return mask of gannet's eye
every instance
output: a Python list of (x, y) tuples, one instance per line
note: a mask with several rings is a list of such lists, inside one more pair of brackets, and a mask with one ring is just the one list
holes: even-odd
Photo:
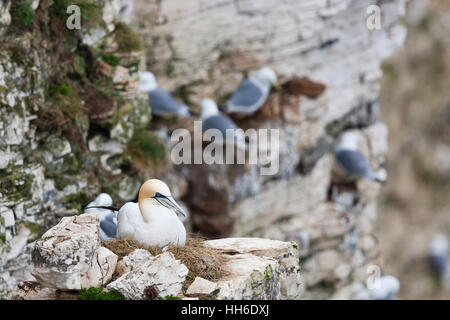
[(162, 195), (158, 192), (156, 192), (155, 195), (155, 197), (162, 197)]

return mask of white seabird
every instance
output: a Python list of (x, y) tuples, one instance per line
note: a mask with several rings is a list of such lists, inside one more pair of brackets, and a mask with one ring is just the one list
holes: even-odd
[(145, 182), (140, 189), (137, 203), (131, 202), (125, 203), (118, 212), (117, 238), (130, 238), (148, 246), (154, 246), (165, 247), (169, 245), (184, 246), (186, 238), (186, 231), (184, 225), (176, 214), (186, 215), (183, 209), (175, 202), (167, 185), (161, 181), (156, 179), (152, 179)]
[(171, 94), (159, 87), (159, 86), (153, 73), (151, 72), (141, 72), (139, 78), (139, 89), (144, 92), (148, 93), (150, 101), (151, 110), (152, 114), (159, 116), (176, 115), (185, 117), (189, 117), (190, 113), (188, 107), (175, 99)]
[(345, 133), (344, 133), (335, 149), (335, 158), (338, 166), (343, 172), (343, 173), (356, 179), (361, 178), (366, 178), (380, 183), (384, 183), (384, 179), (381, 179), (375, 171), (371, 167), (368, 160), (358, 149), (358, 138), (356, 134), (350, 131)]
[(447, 236), (442, 233), (438, 233), (433, 239), (430, 245), (428, 252), (428, 258), (433, 269), (441, 280), (444, 280), (444, 282), (448, 282), (450, 279), (449, 261), (448, 248), (449, 245)]
[[(201, 113), (202, 127), (203, 133), (209, 129), (215, 129), (219, 130), (222, 135), (224, 139), (225, 143), (232, 143), (237, 147), (244, 150), (246, 149), (245, 140), (245, 136), (236, 124), (230, 118), (223, 114), (219, 112), (217, 104), (211, 99), (203, 99), (201, 105)], [(233, 140), (231, 141), (227, 140), (226, 130), (233, 130)]]
[(379, 288), (374, 288), (376, 289), (371, 290), (371, 296), (376, 300), (391, 300), (396, 299), (395, 294), (399, 291), (400, 287), (400, 282), (396, 277), (392, 276), (384, 276), (379, 279)]
[(234, 92), (229, 100), (225, 104), (225, 111), (229, 113), (236, 113), (244, 115), (250, 115), (257, 111), (265, 102), (269, 94), (271, 87), (273, 86), (278, 87), (276, 73), (270, 68), (266, 67), (257, 71), (256, 76), (247, 78), (243, 81)]
[(110, 195), (106, 193), (102, 193), (97, 196), (95, 200), (89, 203), (83, 213), (96, 213), (99, 218), (99, 235), (102, 240), (108, 240), (116, 236), (117, 226), (117, 221), (115, 213), (111, 210), (104, 208), (94, 208), (99, 206), (110, 207), (113, 203), (112, 199)]

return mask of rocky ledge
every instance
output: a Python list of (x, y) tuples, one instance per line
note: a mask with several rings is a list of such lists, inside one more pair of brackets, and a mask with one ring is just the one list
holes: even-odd
[(100, 241), (98, 230), (98, 218), (96, 214), (84, 214), (77, 216), (65, 217), (55, 226), (46, 232), (35, 244), (32, 254), (33, 267), (32, 271), (35, 281), (20, 282), (18, 288), (9, 295), (9, 299), (41, 300), (46, 299), (79, 299), (81, 291), (92, 288), (104, 288), (104, 292), (115, 292), (117, 297), (129, 299), (293, 299), (299, 298), (304, 288), (300, 274), (299, 251), (296, 243), (258, 238), (228, 238), (201, 242), (205, 255), (204, 260), (210, 259), (211, 251), (223, 261), (221, 276), (213, 281), (194, 275), (176, 256), (170, 249), (158, 254), (142, 248), (137, 248), (122, 257), (106, 247), (112, 247)]

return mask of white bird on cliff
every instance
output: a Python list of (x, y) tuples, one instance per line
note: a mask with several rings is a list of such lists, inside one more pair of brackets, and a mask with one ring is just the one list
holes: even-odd
[(145, 182), (140, 189), (137, 203), (131, 202), (126, 203), (120, 208), (117, 218), (117, 238), (130, 238), (148, 246), (154, 246), (165, 247), (169, 245), (184, 246), (186, 238), (186, 231), (184, 225), (176, 214), (180, 214), (185, 217), (186, 215), (183, 209), (175, 202), (167, 185), (161, 181), (156, 179), (152, 179)]
[[(246, 149), (245, 140), (245, 136), (234, 122), (230, 118), (223, 114), (219, 112), (217, 104), (211, 99), (203, 99), (201, 105), (201, 112), (202, 128), (203, 132), (204, 132), (210, 129), (215, 129), (219, 130), (222, 135), (223, 139), (226, 143), (230, 143), (239, 148), (244, 150)], [(233, 136), (232, 140), (227, 140), (227, 130), (232, 130)]]
[(368, 160), (358, 149), (358, 136), (353, 132), (349, 131), (344, 133), (335, 149), (335, 158), (338, 168), (346, 175), (354, 179), (365, 178), (381, 183), (385, 183), (384, 179), (381, 179), (375, 171), (371, 167)]
[(442, 233), (438, 233), (433, 239), (430, 245), (428, 252), (428, 258), (432, 268), (439, 278), (446, 286), (450, 285), (449, 254), (448, 250), (449, 246), (448, 239), (446, 235)]
[(106, 193), (102, 193), (97, 196), (95, 200), (89, 203), (83, 213), (96, 213), (99, 218), (99, 235), (102, 240), (108, 240), (116, 236), (117, 226), (117, 221), (115, 213), (111, 210), (104, 208), (95, 208), (99, 206), (110, 207), (113, 202), (111, 196)]
[(141, 72), (139, 76), (139, 89), (145, 92), (149, 95), (151, 110), (152, 114), (159, 116), (176, 115), (178, 116), (189, 117), (190, 113), (188, 107), (175, 99), (171, 94), (159, 87), (159, 86), (153, 73), (151, 72)]
[(257, 111), (265, 102), (272, 86), (278, 87), (277, 77), (274, 71), (270, 67), (265, 67), (257, 71), (255, 77), (249, 77), (242, 82), (234, 92), (229, 100), (225, 104), (225, 111), (229, 113), (235, 113), (243, 115), (250, 115)]

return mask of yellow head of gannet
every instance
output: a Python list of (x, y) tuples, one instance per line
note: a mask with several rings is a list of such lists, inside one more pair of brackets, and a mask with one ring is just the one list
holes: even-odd
[[(150, 179), (143, 184), (140, 189), (138, 199), (139, 207), (144, 218), (144, 220), (148, 221), (151, 215), (152, 215), (147, 208), (151, 206), (162, 206), (172, 210), (177, 214), (181, 214), (185, 218), (186, 214), (182, 208), (176, 203), (171, 194), (170, 190), (166, 184), (162, 181), (157, 179)], [(156, 210), (152, 210), (153, 213)]]

